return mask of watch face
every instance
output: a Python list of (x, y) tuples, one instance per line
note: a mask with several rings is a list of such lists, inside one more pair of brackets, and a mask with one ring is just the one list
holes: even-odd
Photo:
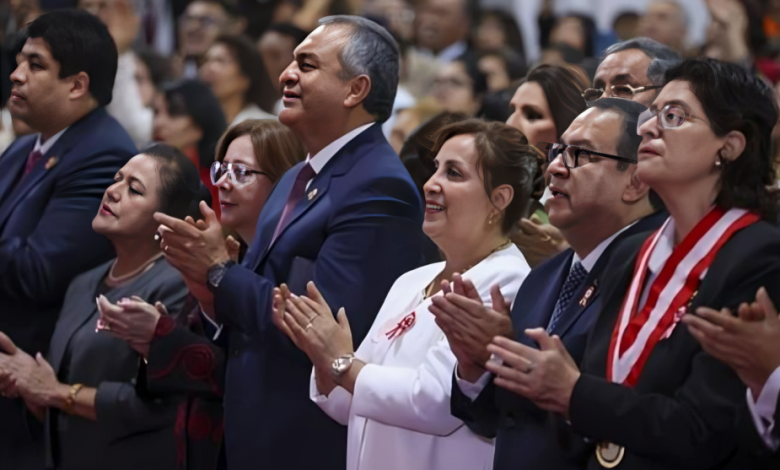
[(225, 265), (218, 265), (208, 271), (208, 280), (209, 284), (213, 287), (217, 287), (224, 275), (227, 269)]
[(352, 363), (353, 357), (349, 356), (343, 357), (338, 358), (334, 360), (332, 365), (333, 371), (336, 375), (340, 375), (347, 371)]

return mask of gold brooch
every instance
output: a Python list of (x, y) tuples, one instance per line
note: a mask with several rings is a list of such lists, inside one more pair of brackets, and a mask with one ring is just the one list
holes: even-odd
[(47, 161), (45, 165), (45, 170), (49, 170), (58, 164), (58, 157), (54, 156), (51, 156)]
[(318, 192), (316, 188), (313, 189), (313, 190), (308, 193), (308, 200), (310, 201), (315, 198)]

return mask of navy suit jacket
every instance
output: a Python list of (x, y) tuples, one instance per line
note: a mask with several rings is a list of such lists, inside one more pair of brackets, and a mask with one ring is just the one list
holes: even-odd
[[(452, 414), (463, 419), (470, 429), (486, 437), (497, 437), (494, 470), (516, 469), (533, 470), (557, 469), (561, 470), (582, 468), (585, 464), (568, 459), (559, 446), (560, 433), (556, 432), (556, 423), (548, 414), (520, 396), (494, 385), (492, 379), (474, 402), (461, 392), (453, 376)], [(574, 360), (579, 364), (584, 353), (588, 335), (602, 307), (601, 282), (612, 251), (626, 237), (658, 228), (668, 216), (662, 211), (645, 217), (616, 237), (599, 258), (552, 333), (559, 336)], [(547, 327), (565, 279), (569, 274), (574, 253), (569, 249), (533, 269), (520, 288), (511, 311), (513, 326), (520, 343), (536, 348), (537, 344), (522, 332), (527, 328)], [(585, 299), (588, 289), (592, 293)]]
[[(97, 212), (106, 188), (112, 184), (115, 174), (136, 152), (135, 146), (125, 130), (102, 108), (98, 108), (68, 128), (28, 175), (22, 177), (28, 156), (35, 146), (37, 135), (18, 138), (0, 157), (0, 261), (0, 327), (19, 347), (32, 354), (39, 351), (45, 354), (68, 286), (75, 276), (113, 258), (113, 248), (106, 238), (93, 232), (91, 223)], [(26, 469), (42, 467), (42, 450), (34, 449), (22, 420), (23, 406), (21, 400), (0, 399), (0, 468)]]
[(335, 313), (341, 307), (345, 307), (356, 347), (367, 333), (392, 284), (400, 275), (419, 266), (422, 261), (422, 203), (412, 180), (381, 132), (381, 126), (374, 125), (356, 137), (337, 153), (313, 179), (304, 196), (293, 210), (290, 222), (274, 243), (270, 243), (294, 182), (304, 163), (297, 165), (282, 177), (267, 201), (259, 220), (256, 236), (242, 265), (229, 268), (215, 292), (216, 317), (230, 328), (225, 397), (226, 440), (228, 467), (232, 470), (265, 468), (272, 469), (299, 469), (344, 470), (346, 463), (346, 428), (331, 420), (309, 398), (310, 361), (284, 334), (278, 331), (271, 321), (272, 289), (282, 283), (288, 283), (294, 293), (304, 293), (306, 281), (313, 280)]

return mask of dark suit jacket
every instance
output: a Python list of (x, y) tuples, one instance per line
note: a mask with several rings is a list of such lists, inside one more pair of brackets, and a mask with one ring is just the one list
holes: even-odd
[[(605, 278), (604, 307), (591, 334), (581, 366), (582, 375), (575, 386), (570, 403), (570, 448), (588, 460), (588, 469), (601, 469), (595, 458), (594, 443), (602, 440), (626, 447), (626, 453), (619, 469), (755, 469), (770, 468), (765, 461), (757, 460), (739, 447), (740, 429), (737, 423), (741, 408), (745, 406), (745, 387), (731, 369), (705, 353), (683, 324), (678, 324), (669, 338), (658, 343), (651, 353), (639, 379), (633, 388), (607, 382), (605, 376), (609, 344), (616, 318), (631, 279), (638, 251), (645, 237), (628, 238), (615, 252)], [(693, 312), (700, 306), (736, 309), (740, 303), (753, 301), (759, 287), (765, 286), (775, 304), (780, 303), (780, 231), (766, 222), (759, 222), (736, 233), (717, 254), (687, 311)], [(569, 427), (559, 421), (562, 430)]]
[[(100, 107), (70, 126), (27, 176), (22, 176), (28, 155), (33, 150), (37, 136), (26, 136), (15, 141), (0, 157), (2, 168), (0, 175), (0, 328), (25, 351), (46, 353), (66, 289), (75, 276), (113, 257), (113, 249), (106, 238), (93, 232), (91, 223), (97, 212), (105, 190), (111, 184), (116, 173), (135, 153), (134, 145), (124, 129)], [(31, 442), (22, 420), (24, 406), (20, 400), (0, 399), (0, 468), (27, 469), (39, 470), (42, 465), (40, 442)]]
[(313, 280), (335, 313), (341, 306), (346, 308), (355, 345), (359, 344), (369, 329), (391, 285), (402, 274), (419, 266), (422, 260), (421, 238), (422, 205), (417, 191), (399, 159), (382, 135), (381, 126), (375, 124), (352, 140), (333, 157), (312, 181), (307, 191), (313, 198), (303, 197), (292, 213), (291, 221), (271, 247), (270, 242), (302, 163), (288, 171), (281, 179), (266, 203), (259, 220), (257, 233), (243, 264), (229, 269), (215, 293), (215, 309), (219, 320), (227, 323), (231, 330), (225, 397), (226, 441), (228, 465), (231, 470), (265, 468), (343, 470), (346, 464), (346, 428), (333, 421), (309, 400), (310, 361), (271, 322), (272, 289), (281, 283), (288, 283), (294, 292), (303, 293), (306, 281)]
[[(486, 437), (497, 437), (494, 469), (560, 470), (581, 468), (582, 464), (568, 459), (559, 446), (557, 434), (547, 412), (539, 409), (518, 395), (496, 386), (491, 381), (474, 402), (462, 393), (453, 376), (452, 413), (463, 420), (474, 431)], [(602, 279), (611, 254), (623, 239), (658, 228), (668, 215), (664, 212), (658, 212), (642, 219), (615, 238), (599, 258), (580, 289), (574, 296), (571, 305), (566, 309), (553, 334), (559, 335), (567, 349), (578, 364), (581, 360), (588, 335), (601, 309), (603, 298)], [(511, 312), (514, 329), (518, 332), (517, 341), (536, 348), (536, 343), (522, 333), (526, 328), (547, 327), (565, 279), (569, 274), (574, 253), (569, 249), (533, 269), (521, 286)], [(595, 287), (588, 301), (583, 306), (580, 301), (590, 287)]]
[[(105, 333), (94, 333), (98, 313), (95, 298), (98, 286), (108, 272), (111, 263), (106, 263), (77, 277), (70, 286), (51, 342), (50, 362), (62, 383), (71, 384), (79, 383), (97, 389), (95, 401), (96, 421), (65, 414), (56, 409), (49, 409), (46, 421), (46, 445), (47, 467), (65, 470), (142, 469), (170, 470), (175, 468), (176, 448), (174, 438), (174, 424), (181, 396), (151, 397), (137, 379), (141, 357), (125, 342)], [(179, 273), (168, 264), (164, 258), (160, 258), (150, 270), (131, 283), (111, 290), (104, 294), (113, 304), (123, 297), (138, 296), (150, 303), (162, 302), (173, 311), (180, 309), (187, 294), (187, 289)]]

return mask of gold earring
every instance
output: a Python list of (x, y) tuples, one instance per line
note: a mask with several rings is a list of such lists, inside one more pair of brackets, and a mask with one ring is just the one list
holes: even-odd
[(493, 221), (493, 213), (491, 213), (488, 220), (488, 224), (491, 225), (492, 225)]

